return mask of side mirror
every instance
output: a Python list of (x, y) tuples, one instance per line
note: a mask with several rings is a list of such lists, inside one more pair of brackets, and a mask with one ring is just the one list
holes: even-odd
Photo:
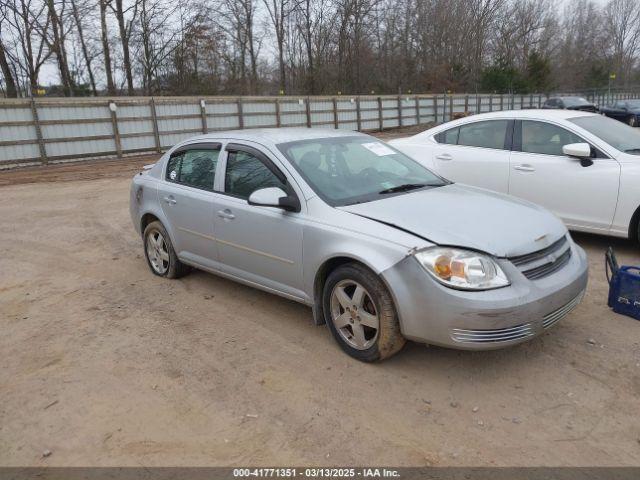
[(249, 205), (280, 208), (287, 211), (300, 211), (300, 203), (296, 196), (288, 195), (281, 189), (277, 187), (270, 187), (257, 190), (250, 195), (248, 201)]
[(576, 158), (580, 160), (582, 166), (585, 167), (592, 165), (593, 161), (591, 159), (591, 146), (587, 143), (575, 143), (564, 145), (562, 148), (564, 155), (571, 157)]

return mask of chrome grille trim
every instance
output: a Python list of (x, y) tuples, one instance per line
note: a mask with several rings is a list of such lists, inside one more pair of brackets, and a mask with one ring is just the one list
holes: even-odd
[(529, 337), (534, 335), (533, 326), (529, 323), (524, 324), (512, 327), (499, 329), (472, 330), (455, 328), (451, 330), (451, 338), (458, 343), (494, 343), (505, 342)]
[(556, 259), (550, 262), (534, 268), (527, 270), (521, 271), (528, 279), (533, 280), (545, 277), (555, 272), (560, 269), (567, 264), (571, 257), (572, 253), (569, 247), (563, 254)]
[(541, 250), (527, 254), (511, 257), (509, 259), (514, 265), (519, 266), (525, 265), (536, 261), (542, 259), (548, 255), (562, 248), (567, 242), (566, 236), (564, 236), (549, 246)]
[(584, 290), (569, 302), (556, 310), (544, 316), (543, 321), (543, 328), (547, 329), (551, 327), (556, 323), (563, 318), (579, 304), (585, 295), (585, 291)]

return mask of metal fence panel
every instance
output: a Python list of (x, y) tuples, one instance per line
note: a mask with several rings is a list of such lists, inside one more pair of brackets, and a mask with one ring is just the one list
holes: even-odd
[[(510, 109), (538, 108), (547, 97), (539, 94), (520, 95), (478, 94), (438, 94), (434, 95), (353, 96), (283, 97), (155, 97), (6, 99), (0, 101), (0, 167), (29, 163), (44, 163), (76, 158), (88, 158), (103, 155), (123, 155), (128, 153), (161, 151), (185, 139), (203, 133), (231, 129), (269, 127), (316, 127), (366, 131), (443, 122), (462, 115)], [(614, 92), (595, 91), (583, 93), (586, 97), (599, 104), (607, 104), (618, 98), (639, 98), (640, 92)]]

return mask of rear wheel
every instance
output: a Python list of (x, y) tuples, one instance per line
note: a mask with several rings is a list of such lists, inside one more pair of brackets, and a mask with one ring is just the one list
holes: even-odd
[(403, 347), (405, 340), (401, 334), (396, 311), (390, 294), (380, 278), (361, 264), (351, 263), (337, 268), (328, 276), (323, 293), (323, 308), (326, 322), (337, 342), (346, 353), (359, 360), (370, 362), (390, 357)]
[(635, 115), (631, 115), (628, 120), (628, 124), (632, 127), (636, 127), (637, 125), (637, 118)]
[(169, 278), (178, 278), (188, 273), (189, 267), (178, 260), (177, 256), (173, 248), (170, 238), (161, 222), (156, 221), (149, 223), (145, 229), (143, 234), (145, 255), (148, 264), (152, 272), (156, 275)]

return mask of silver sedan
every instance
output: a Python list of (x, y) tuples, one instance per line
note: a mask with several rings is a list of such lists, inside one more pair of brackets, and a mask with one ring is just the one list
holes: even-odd
[(196, 267), (311, 306), (315, 324), (327, 324), (342, 350), (361, 361), (375, 361), (391, 356), (402, 348), (406, 340), (466, 349), (491, 349), (522, 342), (546, 331), (580, 302), (587, 284), (587, 263), (584, 251), (573, 242), (562, 222), (539, 206), (504, 195), (451, 183), (398, 151), (366, 134), (305, 128), (221, 132), (190, 139), (172, 148), (155, 164), (133, 178), (130, 207), (133, 224), (143, 239), (146, 258), (153, 274), (176, 279)]

